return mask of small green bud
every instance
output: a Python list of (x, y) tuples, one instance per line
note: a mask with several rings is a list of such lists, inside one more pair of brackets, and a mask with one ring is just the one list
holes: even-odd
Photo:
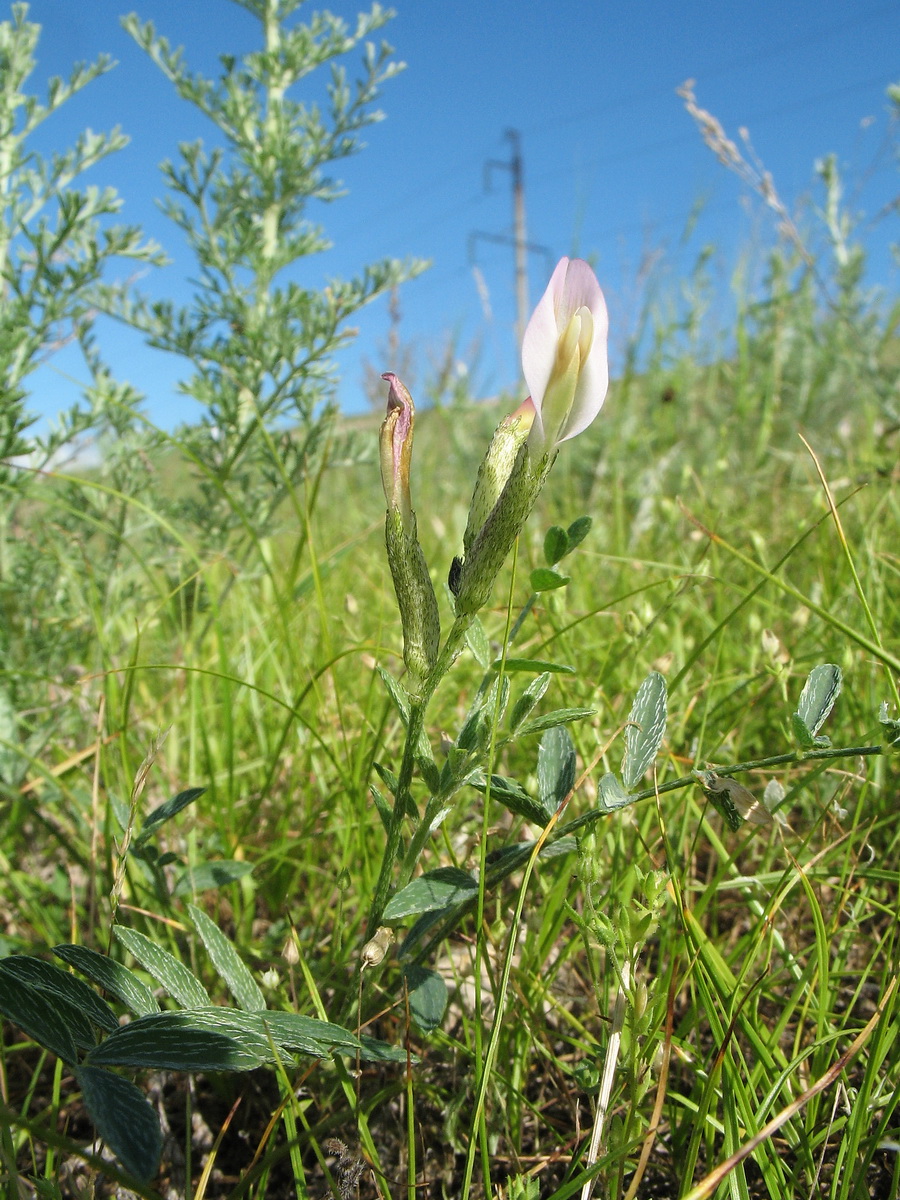
[(552, 454), (536, 462), (529, 454), (528, 442), (524, 442), (519, 449), (509, 476), (497, 501), (471, 543), (469, 551), (453, 579), (456, 585), (455, 609), (458, 616), (474, 614), (487, 603), (497, 576), (527, 518), (532, 510), (554, 459)]
[(468, 555), (474, 541), (500, 497), (514, 467), (518, 453), (530, 430), (534, 420), (535, 410), (529, 397), (515, 412), (506, 416), (495, 431), (488, 449), (479, 469), (463, 540), (464, 554)]
[(637, 1022), (642, 1018), (647, 1008), (649, 999), (649, 993), (646, 981), (640, 980), (635, 985), (633, 991), (633, 1012), (634, 1018)]

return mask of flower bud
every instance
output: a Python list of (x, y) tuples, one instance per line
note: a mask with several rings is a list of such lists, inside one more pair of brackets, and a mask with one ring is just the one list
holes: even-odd
[(495, 431), (487, 452), (479, 468), (463, 541), (464, 553), (468, 554), (476, 536), (481, 529), (498, 500), (511, 473), (520, 448), (528, 435), (534, 420), (535, 412), (530, 396), (515, 412), (506, 416)]
[(410, 394), (405, 386), (394, 373), (386, 373), (381, 376), (390, 385), (386, 416), (381, 428), (380, 443), (381, 472), (384, 491), (389, 509), (393, 507), (400, 513), (403, 525), (408, 526), (412, 517), (410, 489), (410, 469), (414, 423), (414, 405)]
[(458, 616), (474, 614), (487, 603), (495, 580), (516, 538), (533, 508), (553, 460), (553, 455), (535, 464), (529, 455), (527, 442), (519, 448), (508, 478), (499, 497), (480, 529), (471, 542), (469, 551), (461, 564), (455, 561), (455, 609)]
[(383, 960), (394, 939), (394, 931), (390, 927), (380, 926), (363, 948), (361, 956), (361, 969), (379, 965)]
[(440, 639), (440, 623), (437, 602), (426, 562), (417, 538), (415, 513), (412, 508), (409, 482), (414, 422), (414, 408), (411, 395), (396, 375), (387, 372), (383, 377), (390, 385), (387, 412), (380, 434), (380, 451), (382, 478), (387, 504), (385, 532), (386, 549), (401, 618), (404, 640), (404, 662), (416, 680), (424, 679), (436, 663)]

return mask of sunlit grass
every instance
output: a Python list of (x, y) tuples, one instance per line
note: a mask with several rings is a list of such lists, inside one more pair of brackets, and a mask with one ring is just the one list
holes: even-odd
[[(482, 944), (470, 918), (430, 958), (452, 990), (442, 1027), (425, 1037), (410, 1023), (392, 960), (359, 976), (359, 951), (385, 838), (372, 793), (398, 764), (404, 730), (376, 669), (402, 674), (401, 642), (382, 545), (383, 498), (374, 453), (325, 468), (316, 492), (293, 492), (263, 529), (245, 520), (232, 540), (213, 545), (187, 510), (98, 488), (98, 477), (35, 487), (27, 516), (45, 572), (25, 581), (11, 616), (7, 677), (29, 701), (3, 736), (2, 949), (37, 954), (64, 940), (107, 950), (122, 829), (140, 763), (163, 734), (143, 792), (133, 801), (141, 815), (188, 785), (208, 789), (158, 837), (181, 865), (236, 859), (255, 868), (237, 882), (189, 896), (161, 895), (134, 859), (126, 860), (117, 920), (145, 932), (196, 970), (220, 1002), (227, 999), (184, 920), (188, 898), (210, 912), (266, 987), (268, 1001), (408, 1044), (417, 1064), (353, 1070), (325, 1063), (258, 1084), (235, 1075), (173, 1084), (171, 1123), (189, 1152), (188, 1102), (217, 1135), (236, 1095), (245, 1097), (222, 1140), (206, 1195), (321, 1195), (324, 1168), (352, 1173), (359, 1145), (387, 1194), (400, 1195), (410, 1180), (456, 1196), (471, 1137), (477, 1138), (475, 1182), (486, 1163), (496, 1190), (516, 1175), (534, 1178), (541, 1196), (571, 1196), (584, 1159), (620, 988), (622, 946), (582, 937), (571, 917), (590, 905), (621, 930), (642, 899), (649, 871), (667, 873), (653, 925), (629, 966), (622, 1033), (599, 1155), (599, 1195), (626, 1196), (641, 1160), (639, 1195), (682, 1195), (823, 1077), (878, 1010), (898, 970), (896, 770), (889, 757), (851, 758), (750, 774), (745, 783), (758, 794), (773, 774), (784, 784), (789, 830), (751, 826), (731, 834), (696, 788), (666, 792), (598, 821), (581, 854), (538, 860), (517, 930), (511, 924), (520, 873), (487, 896)], [(552, 678), (545, 708), (590, 707), (596, 715), (571, 727), (581, 771), (596, 761), (565, 813), (569, 820), (596, 804), (599, 775), (621, 762), (623, 730), (637, 685), (652, 668), (669, 679), (669, 728), (655, 775), (660, 785), (705, 762), (725, 764), (779, 754), (791, 747), (790, 719), (808, 670), (824, 661), (841, 666), (845, 688), (826, 729), (836, 746), (875, 743), (898, 649), (897, 478), (874, 369), (842, 406), (829, 380), (840, 340), (833, 326), (818, 334), (782, 295), (775, 325), (796, 319), (794, 359), (777, 361), (766, 335), (714, 366), (659, 364), (615, 383), (600, 421), (561, 458), (519, 544), (513, 605), (524, 604), (547, 526), (591, 515), (594, 529), (565, 565), (569, 586), (540, 596), (517, 641), (515, 653), (572, 668)], [(892, 996), (869, 1038), (831, 1086), (810, 1098), (731, 1175), (734, 1196), (890, 1195), (897, 1186), (896, 1002)], [(418, 415), (413, 496), (445, 623), (451, 611), (443, 580), (459, 545), (478, 459), (503, 408), (465, 404)], [(68, 1144), (46, 1158), (49, 1132), (74, 1103), (52, 1067), (9, 1027), (3, 1049), (3, 1101), (25, 1119), (4, 1135), (4, 1164), (53, 1180)], [(484, 821), (482, 796), (467, 788), (422, 861), (426, 868), (477, 864)], [(432, 746), (457, 733), (483, 672), (466, 651), (437, 696), (426, 731)], [(480, 1126), (471, 1119), (510, 935), (517, 939)], [(538, 736), (501, 746), (493, 769), (524, 781), (535, 780)], [(488, 852), (535, 831), (494, 801), (487, 817)], [(507, 622), (505, 574), (482, 624), (497, 645)], [(834, 499), (858, 579), (854, 581), (817, 468), (798, 432), (815, 452)], [(284, 1124), (266, 1136), (266, 1123), (285, 1099)], [(173, 473), (188, 496), (194, 462)], [(374, 450), (376, 421), (354, 433)], [(342, 1166), (328, 1138), (350, 1147)], [(164, 450), (168, 479), (179, 450)], [(375, 1194), (367, 1166), (361, 1194)]]

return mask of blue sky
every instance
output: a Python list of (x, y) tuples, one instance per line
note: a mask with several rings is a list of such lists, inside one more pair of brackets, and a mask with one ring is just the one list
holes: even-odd
[[(517, 383), (512, 249), (485, 239), (474, 241), (475, 261), (489, 301), (488, 315), (471, 266), (472, 233), (510, 234), (512, 210), (508, 173), (494, 170), (490, 192), (484, 188), (484, 164), (509, 158), (508, 128), (521, 132), (529, 240), (548, 249), (529, 260), (531, 303), (537, 302), (554, 259), (573, 252), (593, 259), (610, 306), (613, 368), (637, 320), (646, 265), (675, 290), (707, 243), (718, 248), (713, 273), (724, 300), (739, 246), (766, 243), (773, 222), (705, 148), (674, 89), (688, 77), (695, 79), (698, 102), (717, 116), (731, 136), (747, 125), (757, 152), (790, 206), (815, 191), (814, 161), (833, 150), (847, 176), (849, 208), (862, 216), (873, 282), (897, 291), (889, 244), (900, 240), (900, 217), (872, 220), (899, 192), (897, 162), (889, 145), (886, 86), (900, 80), (900, 4), (841, 0), (638, 0), (617, 4), (602, 0), (401, 0), (384, 34), (408, 68), (385, 86), (380, 105), (387, 119), (366, 131), (366, 150), (340, 167), (349, 195), (310, 214), (324, 223), (335, 248), (302, 266), (302, 280), (314, 286), (385, 256), (432, 258), (434, 268), (402, 290), (400, 336), (417, 347), (420, 381), (452, 335), (466, 360), (479, 348), (472, 378), (478, 395)], [(91, 182), (116, 185), (124, 200), (123, 217), (163, 244), (174, 263), (141, 281), (151, 295), (188, 299), (191, 264), (175, 230), (153, 203), (163, 192), (158, 162), (176, 154), (178, 142), (212, 135), (202, 117), (175, 96), (168, 82), (118, 25), (126, 6), (111, 0), (32, 0), (28, 18), (44, 26), (31, 90), (42, 92), (46, 78), (105, 51), (120, 64), (47, 122), (34, 146), (45, 152), (66, 147), (81, 129), (121, 125), (132, 139), (127, 149), (96, 169)], [(220, 54), (257, 49), (259, 25), (245, 10), (227, 0), (144, 0), (136, 12), (184, 50), (190, 67), (215, 75)], [(101, 347), (115, 370), (146, 392), (149, 416), (168, 428), (197, 413), (175, 388), (186, 367), (109, 322), (100, 326)], [(350, 412), (364, 409), (363, 362), (386, 369), (387, 304), (380, 300), (360, 316), (358, 341), (340, 356), (339, 401)], [(76, 399), (79, 361), (66, 351), (32, 377), (31, 411), (46, 417)], [(338, 0), (326, 7), (352, 23), (362, 4)], [(705, 208), (687, 239), (685, 225), (699, 199)], [(320, 7), (308, 0), (299, 18)]]

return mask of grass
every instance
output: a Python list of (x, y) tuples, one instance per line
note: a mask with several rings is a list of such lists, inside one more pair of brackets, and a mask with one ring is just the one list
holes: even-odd
[[(717, 1194), (738, 1197), (890, 1197), (899, 1190), (897, 760), (878, 754), (790, 763), (740, 776), (757, 796), (771, 777), (783, 784), (789, 828), (748, 824), (733, 834), (696, 787), (665, 788), (696, 766), (764, 759), (793, 749), (790, 719), (809, 669), (826, 661), (841, 666), (845, 687), (825, 729), (837, 747), (880, 744), (879, 704), (896, 700), (898, 641), (898, 476), (888, 397), (897, 371), (891, 321), (814, 308), (806, 285), (775, 280), (763, 306), (743, 313), (733, 355), (703, 365), (669, 331), (649, 368), (616, 381), (599, 422), (563, 452), (482, 625), (495, 646), (528, 597), (547, 527), (590, 515), (592, 533), (564, 563), (569, 585), (541, 595), (524, 623), (515, 653), (564, 665), (537, 711), (582, 706), (595, 714), (570, 726), (581, 781), (560, 824), (594, 808), (601, 774), (619, 767), (631, 700), (651, 668), (667, 676), (670, 720), (646, 799), (583, 827), (577, 850), (538, 860), (485, 893), (481, 923), (467, 916), (427, 959), (449, 986), (450, 1005), (439, 1027), (424, 1035), (412, 1020), (393, 951), (361, 972), (362, 936), (386, 838), (373, 798), (402, 756), (403, 727), (376, 668), (401, 676), (400, 635), (382, 543), (383, 500), (374, 452), (377, 422), (355, 422), (351, 444), (373, 452), (338, 455), (261, 528), (242, 493), (227, 494), (235, 530), (217, 542), (166, 481), (201, 471), (171, 444), (120, 486), (111, 472), (37, 480), (2, 529), (4, 641), (0, 942), (3, 952), (43, 956), (57, 942), (76, 942), (126, 959), (110, 935), (114, 921), (142, 932), (193, 969), (217, 1003), (231, 1003), (187, 917), (189, 899), (216, 920), (265, 992), (266, 1003), (364, 1030), (410, 1051), (408, 1065), (286, 1059), (275, 1072), (138, 1075), (171, 1129), (155, 1194), (268, 1197), (322, 1195), (564, 1197), (581, 1193), (603, 1066), (610, 1084), (593, 1183), (602, 1197), (700, 1197), (710, 1171), (737, 1156)], [(82, 1195), (92, 1174), (75, 1151), (93, 1137), (70, 1070), (6, 1024), (0, 1070), (6, 1125), (0, 1144), (7, 1195), (19, 1173), (50, 1194)], [(460, 543), (477, 464), (501, 410), (478, 404), (420, 412), (413, 468), (420, 537), (439, 586)], [(535, 827), (467, 787), (424, 855), (423, 868), (464, 867), (535, 836)], [(125, 845), (121, 825), (192, 785), (207, 791), (159, 832), (166, 890)], [(429, 708), (425, 733), (437, 754), (442, 734), (457, 736), (484, 672), (466, 651)], [(502, 722), (493, 728), (494, 771), (536, 787), (539, 736), (504, 741)], [(226, 859), (254, 868), (231, 883), (173, 894), (183, 868)], [(742, 1160), (741, 1150), (776, 1117), (779, 1121)], [(513, 699), (532, 680), (511, 673)], [(413, 787), (420, 810), (429, 794), (420, 778)], [(437, 586), (446, 625), (450, 600)]]

